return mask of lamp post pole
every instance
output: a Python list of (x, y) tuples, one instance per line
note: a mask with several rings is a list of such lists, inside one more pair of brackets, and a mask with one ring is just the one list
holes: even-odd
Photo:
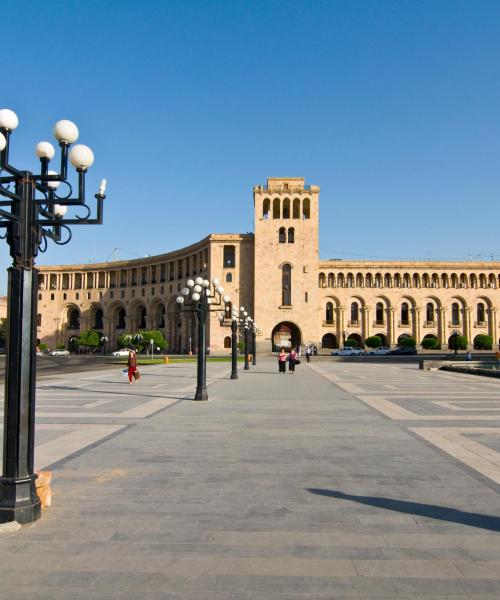
[(231, 379), (238, 379), (237, 362), (237, 358), (238, 328), (238, 324), (237, 317), (232, 316), (231, 325)]
[[(10, 136), (18, 125), (18, 117), (12, 110), (0, 109), (0, 174), (0, 197), (0, 228), (5, 228), (12, 264), (8, 271), (8, 321), (4, 411), (3, 470), (0, 479), (0, 523), (15, 521), (22, 523), (32, 522), (40, 518), (40, 502), (36, 494), (34, 466), (36, 347), (38, 271), (35, 267), (35, 259), (39, 251), (45, 251), (48, 238), (60, 245), (68, 244), (72, 236), (68, 225), (101, 224), (106, 183), (103, 179), (97, 195), (97, 213), (94, 219), (89, 218), (92, 210), (85, 202), (85, 176), (94, 159), (92, 151), (87, 146), (77, 145), (69, 151), (70, 145), (78, 139), (78, 128), (71, 121), (59, 121), (53, 130), (61, 150), (60, 172), (48, 171), (49, 163), (56, 153), (50, 142), (40, 142), (35, 149), (41, 164), (39, 174), (19, 170), (9, 163)], [(72, 189), (67, 179), (67, 167), (68, 157), (78, 173), (78, 196), (71, 199)], [(69, 206), (86, 209), (86, 215), (64, 218)], [(56, 191), (60, 183), (65, 183), (70, 191), (59, 196)]]
[[(208, 400), (208, 396), (206, 382), (206, 355), (207, 351), (206, 336), (206, 322), (210, 312), (214, 312), (231, 300), (228, 296), (222, 296), (224, 289), (220, 284), (217, 278), (212, 278), (213, 293), (210, 289), (210, 281), (198, 276), (195, 280), (189, 279), (186, 287), (181, 290), (181, 295), (177, 297), (176, 301), (180, 306), (182, 310), (195, 313), (198, 320), (198, 343), (197, 366), (197, 385), (194, 400), (201, 401)], [(215, 294), (219, 296), (215, 300)], [(185, 303), (185, 298), (189, 301)]]
[(257, 329), (254, 323), (252, 330), (252, 348), (253, 352), (252, 359), (252, 365), (256, 365), (257, 364), (256, 359), (256, 337)]
[(248, 343), (248, 328), (246, 324), (245, 324), (243, 328), (244, 336), (244, 370), (249, 370), (250, 368), (249, 362)]

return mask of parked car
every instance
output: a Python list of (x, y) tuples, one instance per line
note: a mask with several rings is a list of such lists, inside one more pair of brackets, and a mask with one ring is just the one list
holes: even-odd
[(359, 356), (363, 354), (363, 350), (359, 348), (345, 348), (343, 349), (334, 351), (330, 354), (333, 356)]
[(51, 357), (52, 356), (69, 356), (70, 352), (66, 349), (57, 349), (50, 352)]
[(131, 350), (124, 348), (113, 352), (111, 356), (120, 357), (128, 356)]
[(398, 347), (390, 352), (389, 354), (392, 355), (415, 355), (417, 354), (417, 350), (413, 347)]
[(385, 355), (387, 355), (391, 353), (391, 349), (388, 347), (379, 347), (381, 348), (376, 348), (370, 349), (365, 352), (365, 354), (372, 356)]

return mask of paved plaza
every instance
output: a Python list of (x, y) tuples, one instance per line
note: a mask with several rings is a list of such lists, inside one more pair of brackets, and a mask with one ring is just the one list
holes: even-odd
[(296, 375), (277, 375), (275, 359), (266, 358), (235, 381), (229, 380), (229, 363), (209, 363), (209, 402), (191, 402), (195, 379), (195, 364), (160, 365), (143, 368), (142, 382), (130, 385), (118, 369), (45, 377), (38, 381), (37, 467), (53, 471), (53, 506), (44, 512), (41, 520), (12, 534), (0, 534), (1, 597), (46, 599), (291, 600), (295, 599), (478, 598), (489, 600), (500, 598), (500, 381), (457, 374), (421, 371), (414, 364), (346, 363), (323, 359), (298, 366)]

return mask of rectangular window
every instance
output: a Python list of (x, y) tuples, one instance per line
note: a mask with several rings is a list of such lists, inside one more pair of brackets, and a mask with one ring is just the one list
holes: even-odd
[(308, 292), (305, 292), (305, 301), (307, 304), (308, 300)]
[(235, 245), (224, 245), (223, 252), (223, 268), (235, 268)]

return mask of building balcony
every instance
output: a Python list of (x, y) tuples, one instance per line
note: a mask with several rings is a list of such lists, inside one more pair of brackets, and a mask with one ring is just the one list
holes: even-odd
[(409, 320), (405, 321), (399, 321), (398, 323), (398, 327), (409, 327), (411, 323), (410, 322)]
[(484, 321), (476, 321), (474, 324), (475, 327), (486, 327), (487, 325), (488, 324)]
[(348, 324), (349, 327), (360, 327), (360, 323), (357, 319), (356, 321), (349, 321)]
[(452, 321), (448, 322), (448, 327), (450, 328), (454, 328), (461, 327), (462, 325), (462, 320), (455, 322)]
[(426, 328), (431, 328), (436, 327), (436, 322), (434, 321), (426, 321), (423, 323), (423, 327)]
[(373, 327), (384, 327), (386, 326), (386, 322), (384, 321), (380, 321), (374, 320), (372, 324)]
[(324, 320), (322, 324), (324, 328), (325, 327), (335, 327), (335, 323), (336, 324), (334, 320)]

